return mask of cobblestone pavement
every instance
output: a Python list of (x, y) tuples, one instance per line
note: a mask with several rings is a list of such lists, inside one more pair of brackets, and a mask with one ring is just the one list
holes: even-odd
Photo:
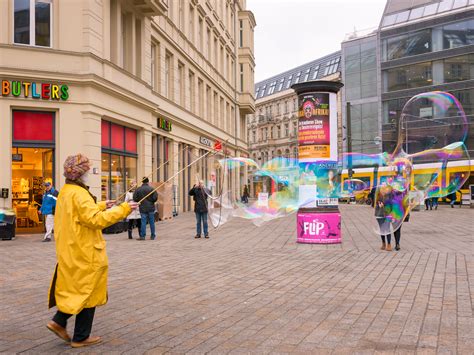
[[(106, 235), (110, 266), (109, 281), (109, 304), (97, 309), (93, 333), (103, 336), (103, 343), (81, 351), (110, 354), (171, 353), (337, 353), (474, 353), (473, 315), (474, 293), (474, 209), (441, 207), (436, 211), (413, 212), (410, 222), (403, 225), (401, 251), (379, 251), (379, 238), (372, 230), (375, 222), (371, 207), (343, 205), (343, 245), (304, 245), (295, 243), (295, 215), (274, 221), (262, 227), (256, 227), (248, 221), (236, 219), (213, 231), (209, 240), (194, 240), (194, 214), (183, 214), (171, 221), (158, 223), (159, 240), (140, 242), (127, 239), (126, 234)], [(46, 307), (47, 292), (55, 261), (54, 243), (40, 243), (41, 236), (22, 236), (13, 241), (0, 241), (0, 352), (54, 353), (81, 352), (70, 348), (46, 330), (45, 325), (54, 312)]]

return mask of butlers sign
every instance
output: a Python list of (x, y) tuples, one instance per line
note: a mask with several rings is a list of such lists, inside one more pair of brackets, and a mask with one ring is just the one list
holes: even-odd
[(67, 101), (69, 97), (69, 89), (68, 85), (62, 84), (57, 84), (49, 82), (42, 82), (42, 83), (27, 81), (16, 81), (2, 80), (2, 97), (8, 97), (8, 96), (29, 98), (47, 100)]

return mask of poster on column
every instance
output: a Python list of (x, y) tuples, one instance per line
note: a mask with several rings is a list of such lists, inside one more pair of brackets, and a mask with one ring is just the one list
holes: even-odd
[(331, 147), (331, 142), (336, 147), (337, 136), (333, 137), (337, 132), (337, 116), (335, 113), (331, 114), (330, 105), (334, 104), (331, 96), (335, 94), (325, 93), (314, 93), (304, 94), (300, 100), (300, 109), (298, 113), (298, 130), (299, 162), (307, 162), (325, 160), (337, 160), (337, 151), (333, 152), (335, 147)]

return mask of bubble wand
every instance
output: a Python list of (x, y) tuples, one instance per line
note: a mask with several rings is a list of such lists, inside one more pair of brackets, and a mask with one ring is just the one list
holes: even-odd
[[(184, 146), (186, 147), (181, 148), (174, 156), (163, 163), (156, 169), (151, 172), (150, 174), (143, 178), (142, 177), (142, 184), (144, 180), (150, 177), (156, 172), (157, 172), (164, 166), (169, 163), (169, 162), (187, 149), (190, 147), (188, 146)], [(120, 199), (121, 199), (129, 192), (134, 188), (132, 187), (115, 199), (117, 204)]]
[(155, 192), (162, 186), (173, 179), (183, 171), (198, 161), (202, 159), (211, 153), (212, 153), (211, 157), (212, 156), (218, 153), (220, 150), (215, 149), (214, 153), (212, 150), (211, 150), (206, 153), (189, 164), (182, 169), (180, 170), (167, 180), (158, 186), (140, 200), (138, 201), (138, 205)]

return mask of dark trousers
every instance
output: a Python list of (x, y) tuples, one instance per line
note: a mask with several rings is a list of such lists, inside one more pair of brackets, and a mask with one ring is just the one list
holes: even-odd
[(129, 219), (128, 222), (128, 234), (129, 238), (132, 238), (132, 231), (135, 225), (137, 227), (139, 235), (140, 233), (141, 223), (141, 219)]
[[(95, 310), (95, 306), (94, 308), (84, 308), (80, 313), (76, 315), (76, 319), (75, 323), (74, 334), (72, 340), (74, 342), (80, 342), (86, 339), (90, 336), (92, 327)], [(66, 328), (68, 319), (73, 315), (64, 313), (58, 310), (52, 320), (64, 328)]]
[(400, 243), (401, 231), (401, 225), (394, 233), (395, 240), (397, 245), (401, 244)]

